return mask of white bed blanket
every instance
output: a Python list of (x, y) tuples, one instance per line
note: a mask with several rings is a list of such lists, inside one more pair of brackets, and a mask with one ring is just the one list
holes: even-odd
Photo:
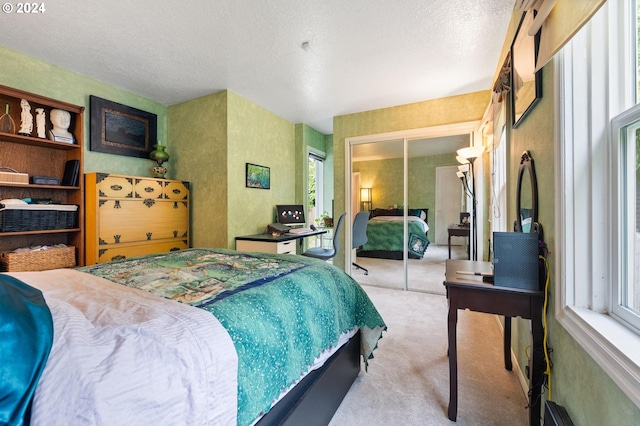
[(50, 356), (36, 391), (32, 411), (32, 425), (235, 425), (237, 406), (237, 356), (230, 337), (215, 317), (208, 312), (161, 298), (74, 270), (63, 269), (43, 272), (10, 273), (16, 278), (42, 291), (54, 319), (54, 340)]

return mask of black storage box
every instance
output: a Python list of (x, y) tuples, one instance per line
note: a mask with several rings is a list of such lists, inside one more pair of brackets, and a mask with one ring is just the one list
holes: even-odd
[(30, 179), (32, 184), (45, 185), (60, 185), (60, 179), (56, 177), (40, 176), (32, 176)]
[(42, 230), (63, 229), (71, 229), (77, 227), (77, 205), (34, 204), (24, 205), (20, 204), (16, 205), (0, 205), (0, 232), (13, 232)]
[(494, 285), (497, 286), (517, 288), (537, 291), (541, 290), (539, 275), (539, 235), (535, 233), (503, 232), (493, 232), (494, 259), (493, 262)]

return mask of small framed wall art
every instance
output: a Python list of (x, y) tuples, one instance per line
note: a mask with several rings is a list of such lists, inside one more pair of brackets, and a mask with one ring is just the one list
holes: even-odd
[(246, 187), (264, 189), (270, 189), (270, 168), (268, 167), (258, 165), (249, 163), (246, 163)]
[(143, 158), (149, 158), (150, 153), (157, 142), (157, 115), (97, 97), (92, 95), (90, 99), (91, 118), (90, 125), (90, 150), (99, 152)]

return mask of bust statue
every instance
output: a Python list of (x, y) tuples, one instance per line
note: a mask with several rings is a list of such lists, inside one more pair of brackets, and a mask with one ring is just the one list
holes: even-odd
[(56, 109), (52, 109), (50, 113), (50, 120), (53, 126), (53, 127), (49, 132), (49, 138), (54, 141), (72, 143), (74, 143), (74, 137), (68, 130), (71, 120), (71, 116), (69, 112), (64, 110)]

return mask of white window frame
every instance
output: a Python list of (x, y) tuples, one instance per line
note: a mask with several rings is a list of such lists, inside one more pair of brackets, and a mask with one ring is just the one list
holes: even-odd
[(629, 18), (635, 16), (635, 4), (626, 0), (609, 0), (591, 20), (556, 57), (556, 138), (556, 180), (555, 184), (556, 220), (556, 284), (555, 305), (556, 319), (636, 405), (640, 408), (640, 335), (611, 315), (613, 297), (611, 292), (618, 266), (617, 252), (612, 244), (615, 225), (613, 204), (616, 196), (611, 189), (613, 184), (610, 121), (614, 117), (632, 106), (635, 101), (634, 79), (630, 73), (635, 73), (635, 59), (623, 53), (631, 52), (628, 34), (635, 25)]
[[(625, 280), (634, 283), (638, 280), (635, 272), (636, 202), (636, 135), (630, 129), (637, 130), (640, 119), (640, 105), (636, 105), (613, 119), (611, 133), (611, 161), (613, 190), (611, 191), (613, 198), (611, 206), (615, 209), (612, 215), (612, 252), (619, 261), (612, 273), (612, 283), (611, 314), (617, 318), (628, 323), (636, 332), (640, 332), (640, 319), (637, 313), (622, 304), (621, 288), (625, 285)], [(628, 201), (631, 194), (632, 202)], [(631, 124), (636, 125), (629, 129)]]
[[(307, 147), (307, 164), (312, 157), (316, 163), (316, 203), (314, 211), (315, 217), (306, 219), (309, 225), (314, 223), (315, 219), (318, 219), (326, 209), (324, 204), (324, 188), (325, 184), (324, 179), (324, 166), (326, 159), (326, 155), (324, 152), (312, 147)], [(307, 165), (307, 180), (309, 176), (309, 171)], [(308, 196), (306, 196), (306, 203), (308, 206)], [(308, 192), (308, 182), (306, 186)]]
[(506, 145), (506, 128), (502, 128), (499, 135), (500, 139), (498, 146), (490, 152), (491, 166), (491, 186), (492, 190), (491, 197), (489, 217), (489, 221), (491, 224), (491, 232), (506, 232), (512, 230), (507, 222), (507, 200)]

